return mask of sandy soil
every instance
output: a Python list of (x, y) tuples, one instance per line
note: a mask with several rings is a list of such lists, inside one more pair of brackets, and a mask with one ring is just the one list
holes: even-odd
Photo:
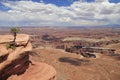
[(107, 48), (111, 48), (116, 50), (116, 53), (120, 54), (120, 43), (116, 43), (118, 44), (113, 44), (105, 46), (103, 47)]
[(44, 62), (53, 66), (57, 71), (57, 80), (120, 80), (120, 57), (117, 56), (117, 58), (115, 55), (111, 56), (102, 56), (102, 55), (98, 58), (95, 59), (91, 58), (87, 59), (85, 58), (81, 58), (80, 55), (69, 53), (65, 52), (61, 50), (49, 48), (38, 48), (33, 50), (35, 53), (32, 54), (32, 58), (34, 61), (38, 61), (39, 63), (39, 61)]

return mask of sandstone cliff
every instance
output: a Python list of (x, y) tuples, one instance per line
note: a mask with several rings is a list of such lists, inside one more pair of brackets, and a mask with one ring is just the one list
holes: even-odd
[(33, 62), (30, 58), (30, 53), (31, 53), (30, 51), (32, 50), (32, 46), (30, 42), (29, 43), (29, 39), (30, 39), (28, 35), (23, 34), (19, 34), (18, 36), (17, 34), (16, 44), (16, 48), (14, 50), (10, 48), (8, 50), (6, 47), (7, 44), (13, 40), (13, 36), (11, 35), (0, 35), (0, 80), (55, 80), (56, 71), (55, 70), (53, 67), (44, 63)]

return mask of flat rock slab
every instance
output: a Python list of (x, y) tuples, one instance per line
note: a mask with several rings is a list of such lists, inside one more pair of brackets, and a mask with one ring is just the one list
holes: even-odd
[[(12, 39), (14, 38), (13, 35), (0, 35), (0, 56), (3, 56), (11, 52), (9, 52), (9, 49), (8, 51), (6, 47), (7, 43), (8, 43), (14, 40)], [(29, 35), (23, 34), (18, 34), (16, 38), (16, 44), (19, 45), (26, 45), (28, 42), (30, 38), (29, 39)]]
[[(23, 34), (18, 34), (16, 37), (16, 42), (17, 44), (22, 43), (22, 42), (26, 44), (29, 39), (29, 35)], [(5, 43), (12, 41), (13, 41), (14, 38), (13, 35), (0, 35), (0, 44)]]
[(6, 80), (55, 80), (56, 70), (51, 66), (47, 64), (38, 62), (33, 62), (32, 66), (31, 64), (30, 66), (26, 71), (24, 74), (20, 75), (13, 75)]

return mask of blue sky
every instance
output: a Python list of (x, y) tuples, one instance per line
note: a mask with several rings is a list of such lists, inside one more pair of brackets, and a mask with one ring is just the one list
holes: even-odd
[[(42, 1), (46, 3), (50, 3), (54, 4), (58, 6), (67, 6), (71, 5), (74, 1), (80, 1), (78, 0), (42, 0)], [(120, 0), (109, 0), (109, 2), (113, 3), (117, 3), (120, 2)], [(84, 1), (90, 2), (94, 2), (96, 0), (86, 0)], [(31, 0), (34, 1), (39, 2), (40, 0)]]
[(94, 26), (115, 25), (120, 25), (120, 0), (82, 0), (1, 0), (0, 3), (0, 26)]
[[(52, 3), (50, 4), (54, 4), (58, 6), (70, 6), (73, 2), (78, 1), (80, 0), (31, 0), (34, 2), (39, 2), (43, 1), (44, 3), (48, 4)], [(10, 9), (4, 6), (4, 5), (0, 3), (0, 10), (4, 10), (3, 11), (9, 10)], [(119, 3), (120, 1), (120, 0), (109, 0), (110, 3)], [(0, 2), (7, 1), (21, 1), (19, 0), (4, 0), (0, 1)], [(90, 2), (94, 2), (96, 0), (86, 0), (84, 1)], [(26, 0), (22, 0), (24, 1)]]
[[(80, 1), (78, 0), (42, 0), (46, 3), (50, 3), (55, 4), (59, 6), (68, 6), (74, 2), (75, 1)], [(120, 2), (120, 0), (108, 0), (112, 3), (116, 3)], [(85, 0), (88, 2), (94, 2), (94, 0)], [(41, 0), (31, 0), (34, 1), (39, 2)]]
[[(48, 3), (51, 3), (57, 5), (57, 6), (68, 6), (71, 5), (74, 1), (79, 1), (79, 0), (31, 0), (35, 2), (40, 2), (40, 1), (43, 1), (43, 2), (48, 4)], [(120, 2), (120, 0), (109, 0), (109, 2), (111, 2), (111, 3), (117, 3)], [(84, 0), (88, 2), (94, 2), (95, 0)], [(8, 1), (15, 1), (15, 0), (8, 0)], [(1, 7), (1, 4), (0, 4), (0, 7)], [(4, 0), (3, 0), (4, 1)], [(6, 1), (7, 1), (7, 0)], [(24, 1), (24, 0), (23, 1)]]

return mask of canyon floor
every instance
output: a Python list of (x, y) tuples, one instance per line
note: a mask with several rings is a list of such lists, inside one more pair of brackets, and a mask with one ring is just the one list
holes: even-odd
[(115, 55), (110, 55), (112, 56), (106, 55), (98, 55), (98, 57), (96, 58), (83, 58), (79, 55), (65, 52), (63, 50), (48, 48), (38, 48), (33, 50), (32, 58), (33, 60), (38, 62), (41, 61), (39, 62), (44, 62), (51, 65), (55, 68), (57, 72), (57, 77), (56, 75), (57, 80), (119, 80), (120, 78), (120, 56), (118, 56), (119, 54), (117, 56)]
[[(40, 27), (22, 28), (24, 27), (20, 28), (22, 34), (27, 34), (30, 36), (30, 40), (29, 40), (32, 45), (33, 49), (31, 53), (30, 51), (30, 61), (37, 63), (41, 63), (46, 64), (51, 66), (56, 69), (55, 70), (53, 69), (54, 74), (51, 75), (53, 76), (49, 76), (57, 80), (120, 80), (120, 28), (81, 28), (72, 28), (74, 27), (69, 28), (65, 28), (47, 27)], [(38, 80), (40, 79), (41, 80), (40, 77), (39, 77), (35, 79), (29, 78), (33, 76), (32, 75), (36, 75), (37, 74), (31, 74), (32, 71), (33, 72), (35, 71), (33, 70), (31, 70), (32, 66), (38, 74), (42, 73), (45, 71), (44, 75), (41, 75), (45, 78), (47, 77), (47, 74), (51, 74), (50, 70), (48, 68), (50, 67), (45, 68), (45, 70), (44, 70), (41, 68), (41, 73), (39, 69), (39, 73), (38, 72), (37, 68), (40, 68), (38, 65), (37, 67), (33, 65), (27, 70), (29, 71), (22, 74), (23, 75), (21, 80), (25, 79)], [(6, 28), (4, 29), (0, 29), (0, 34), (3, 35), (10, 34), (9, 29), (10, 28)], [(83, 56), (82, 54), (84, 51), (84, 54), (94, 55), (95, 53), (95, 58), (88, 58)], [(17, 79), (19, 80), (18, 76), (14, 76), (9, 79), (13, 80)], [(25, 38), (21, 38), (22, 41)], [(43, 79), (44, 80), (48, 80), (48, 79)], [(2, 47), (1, 50), (2, 51), (3, 51)], [(82, 48), (82, 49), (80, 48), (81, 46)], [(7, 73), (7, 72), (8, 71), (4, 72)], [(53, 79), (49, 79), (50, 80), (52, 80)], [(48, 69), (48, 73), (47, 71)]]

